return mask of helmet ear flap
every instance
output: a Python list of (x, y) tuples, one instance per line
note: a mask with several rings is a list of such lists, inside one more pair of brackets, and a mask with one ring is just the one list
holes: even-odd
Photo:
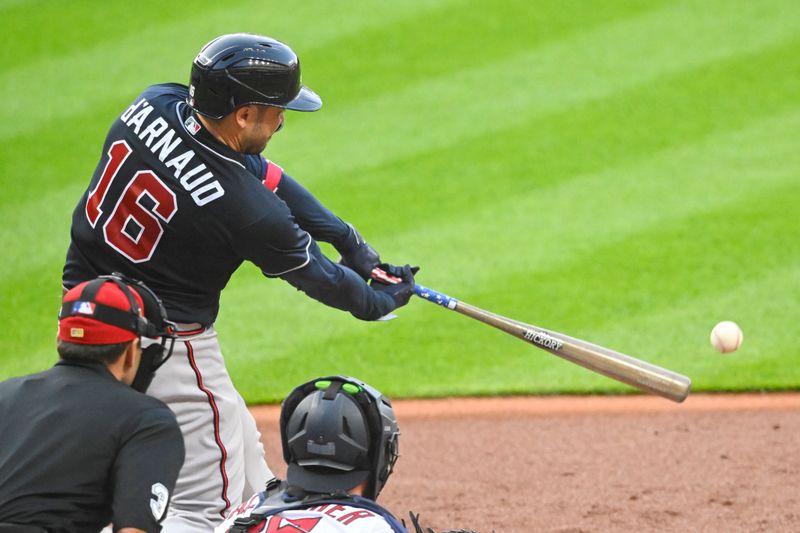
[(393, 410), (389, 401), (376, 390), (371, 388), (370, 393), (375, 394), (373, 407), (377, 420), (375, 428), (376, 440), (374, 448), (373, 467), (374, 475), (368, 488), (371, 499), (376, 499), (393, 471), (394, 466), (399, 456), (399, 430)]
[(379, 475), (379, 480), (384, 483), (392, 473), (394, 466), (399, 455), (399, 432), (390, 436), (387, 440), (384, 452), (387, 459)]

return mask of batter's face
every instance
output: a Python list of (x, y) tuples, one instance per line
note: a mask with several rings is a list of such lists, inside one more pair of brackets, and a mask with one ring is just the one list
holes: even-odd
[(240, 135), (240, 142), (241, 152), (247, 154), (260, 154), (266, 147), (273, 134), (282, 126), (284, 119), (284, 109), (272, 106), (250, 105), (239, 109), (243, 112), (240, 118), (240, 124), (242, 128)]

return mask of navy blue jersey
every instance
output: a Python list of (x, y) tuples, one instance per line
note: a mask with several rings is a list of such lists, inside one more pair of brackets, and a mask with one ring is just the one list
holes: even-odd
[(88, 188), (73, 212), (71, 238), (62, 280), (66, 289), (99, 275), (118, 271), (143, 281), (161, 297), (172, 321), (211, 324), (218, 314), (220, 292), (243, 260), (254, 262), (268, 277), (281, 277), (314, 298), (364, 319), (376, 319), (395, 307), (389, 296), (372, 290), (357, 274), (328, 260), (320, 251), (314, 238), (329, 242), (338, 248), (350, 238), (350, 227), (320, 204), (306, 189), (259, 155), (241, 155), (221, 143), (206, 130), (186, 103), (187, 88), (176, 83), (150, 86), (111, 125), (100, 160)]

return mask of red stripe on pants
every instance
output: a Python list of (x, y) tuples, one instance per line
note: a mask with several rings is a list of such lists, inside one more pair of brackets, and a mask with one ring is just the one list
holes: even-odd
[(200, 390), (206, 394), (209, 404), (212, 407), (213, 415), (215, 440), (221, 452), (220, 471), (223, 481), (222, 498), (226, 505), (220, 513), (223, 518), (225, 517), (225, 512), (230, 508), (231, 504), (227, 496), (228, 484), (228, 479), (225, 465), (227, 457), (227, 452), (220, 436), (220, 420), (219, 411), (214, 396), (211, 391), (204, 386), (202, 376), (199, 369), (196, 364), (192, 347), (190, 341), (184, 341), (187, 351), (189, 361), (197, 380), (197, 384)]

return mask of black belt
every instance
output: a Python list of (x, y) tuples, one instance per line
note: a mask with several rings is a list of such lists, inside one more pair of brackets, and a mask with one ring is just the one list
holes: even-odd
[(26, 525), (7, 523), (0, 523), (0, 532), (5, 533), (48, 533), (44, 528), (37, 526)]

